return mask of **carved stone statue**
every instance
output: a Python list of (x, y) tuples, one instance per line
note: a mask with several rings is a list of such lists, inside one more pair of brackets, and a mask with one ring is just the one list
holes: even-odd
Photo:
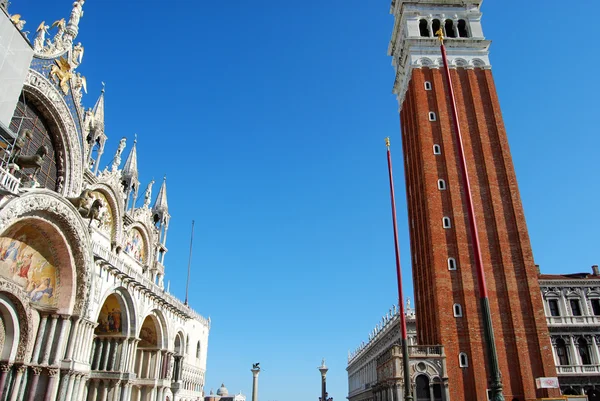
[(52, 44), (48, 42), (49, 46), (51, 44), (51, 46), (49, 50), (55, 50), (53, 49), (58, 48), (62, 49), (63, 48), (63, 44), (64, 34), (66, 29), (66, 25), (65, 20), (64, 18), (54, 22), (52, 25), (52, 28), (56, 27), (58, 28), (57, 32), (54, 37), (54, 43)]
[(37, 34), (35, 39), (34, 40), (34, 50), (38, 52), (42, 51), (44, 47), (45, 39), (46, 34), (48, 34), (49, 26), (45, 24), (45, 21), (42, 21), (42, 22), (37, 29)]
[(74, 198), (67, 198), (67, 200), (71, 202), (78, 211), (83, 209), (87, 212), (89, 209), (93, 200), (92, 193), (89, 189), (84, 189), (78, 197)]
[(76, 101), (80, 103), (82, 98), (82, 89), (87, 95), (87, 82), (85, 77), (81, 75), (81, 73), (77, 72), (79, 73), (74, 74), (72, 78), (73, 80), (73, 94), (76, 100)]
[(80, 19), (83, 15), (83, 8), (84, 0), (78, 0), (73, 3), (73, 9), (71, 13), (68, 25), (78, 26)]
[(72, 53), (72, 64), (76, 67), (80, 65), (81, 64), (84, 52), (84, 48), (81, 43), (82, 42), (78, 42), (73, 48)]
[(116, 171), (118, 168), (121, 162), (121, 156), (124, 149), (126, 145), (126, 138), (124, 137), (121, 139), (114, 157), (113, 160), (111, 168), (112, 171)]
[(151, 181), (148, 185), (145, 192), (143, 208), (149, 208), (151, 201), (152, 187), (155, 181), (153, 180), (151, 180)]

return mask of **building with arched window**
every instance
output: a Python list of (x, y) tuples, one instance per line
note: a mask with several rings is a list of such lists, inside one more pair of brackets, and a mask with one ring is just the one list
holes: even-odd
[[(368, 342), (362, 344), (354, 351), (349, 354), (347, 367), (349, 390), (348, 401), (367, 401), (400, 400), (404, 399), (403, 391), (404, 387), (404, 381), (401, 369), (402, 363), (402, 353), (400, 343), (400, 328), (399, 309), (395, 304), (370, 334)], [(416, 314), (408, 302), (405, 311), (407, 323), (410, 365), (410, 374), (414, 400), (419, 401), (449, 401), (448, 380), (446, 369), (446, 357), (442, 346), (417, 345)]]
[(600, 272), (597, 266), (592, 266), (592, 273), (581, 273), (558, 275), (540, 274), (539, 280), (546, 318), (550, 334), (559, 382), (563, 394), (578, 395), (587, 395), (590, 401), (600, 401)]
[[(23, 87), (16, 95), (12, 119), (2, 128), (0, 156), (0, 335), (0, 400), (91, 401), (101, 400), (186, 401), (203, 398), (210, 321), (169, 293), (164, 287), (166, 242), (170, 218), (165, 179), (161, 184), (157, 196), (152, 196), (153, 180), (145, 188), (143, 205), (138, 207), (135, 202), (140, 191), (136, 144), (121, 138), (113, 158), (102, 161), (107, 135), (104, 124), (105, 96), (104, 89), (92, 107), (84, 107), (81, 96), (87, 82), (82, 75), (83, 45), (76, 41), (84, 0), (75, 0), (68, 19), (59, 20), (50, 27), (41, 23), (29, 45), (33, 60), (25, 68)], [(15, 32), (1, 39), (15, 37), (27, 40), (21, 33), (23, 26), (15, 16), (11, 22), (4, 7), (0, 7), (0, 22)]]

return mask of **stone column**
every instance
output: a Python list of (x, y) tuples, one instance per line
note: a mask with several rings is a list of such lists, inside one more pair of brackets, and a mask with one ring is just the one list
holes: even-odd
[(21, 365), (16, 368), (16, 373), (14, 377), (14, 383), (9, 401), (16, 401), (19, 395), (20, 391), (23, 374), (24, 374), (27, 368), (25, 365)]
[(56, 400), (58, 390), (59, 376), (59, 369), (48, 369), (48, 382), (44, 399), (44, 401), (52, 401)]
[(43, 356), (41, 364), (44, 365), (48, 365), (49, 359), (53, 344), (55, 331), (59, 316), (57, 315), (51, 315), (50, 329), (44, 349)]
[(142, 392), (142, 388), (141, 386), (137, 386), (137, 391), (136, 398), (135, 396), (136, 401), (141, 401)]
[(67, 346), (67, 350), (65, 356), (65, 360), (71, 360), (72, 358), (75, 344), (79, 338), (77, 337), (79, 330), (80, 318), (76, 316), (75, 318), (74, 316), (75, 322), (71, 326), (70, 334), (69, 338), (69, 342)]
[(103, 382), (102, 385), (102, 392), (100, 397), (100, 401), (107, 401), (108, 397), (109, 389), (109, 383), (107, 382)]
[(82, 375), (80, 379), (78, 390), (76, 397), (73, 401), (81, 401), (85, 399), (84, 394), (88, 377), (87, 375)]
[(89, 383), (88, 388), (88, 394), (87, 401), (97, 401), (98, 391), (99, 382), (95, 380), (90, 380)]
[(96, 355), (97, 353), (97, 356), (94, 361), (93, 368), (93, 369), (97, 370), (101, 370), (101, 364), (103, 356), (104, 344), (104, 339), (100, 338), (96, 340), (98, 341)]
[(113, 390), (113, 394), (112, 401), (120, 401), (121, 389), (121, 382), (117, 380)]
[(5, 362), (4, 362), (0, 364), (0, 398), (1, 400), (4, 393), (4, 388), (6, 384), (6, 380), (9, 372), (12, 366), (12, 365)]
[(110, 370), (114, 371), (118, 370), (116, 364), (116, 359), (119, 352), (120, 344), (119, 345), (120, 340), (116, 338), (113, 342), (112, 351), (112, 355), (110, 363)]
[(75, 345), (74, 356), (74, 360), (78, 361), (83, 362), (83, 357), (84, 353), (83, 352), (85, 345), (88, 333), (88, 325), (85, 320), (81, 319), (79, 327), (79, 331), (77, 335), (79, 341)]
[(600, 365), (600, 353), (599, 349), (600, 341), (600, 337), (594, 336), (592, 336), (592, 340), (590, 346), (592, 350), (592, 353), (594, 357), (593, 364)]
[(75, 376), (73, 373), (70, 375), (66, 398), (65, 401), (77, 401), (73, 395), (77, 396), (78, 385), (80, 380), (80, 376)]
[(42, 371), (42, 368), (35, 366), (36, 367), (32, 367), (33, 377), (30, 383), (29, 389), (29, 393), (27, 399), (27, 401), (34, 401), (35, 395), (36, 395), (37, 387), (39, 381), (39, 377)]
[(130, 401), (131, 399), (132, 386), (132, 382), (131, 381), (127, 381), (124, 385), (123, 396), (123, 400), (126, 401)]
[(61, 315), (61, 320), (62, 320), (58, 335), (57, 348), (54, 357), (50, 363), (52, 365), (57, 365), (60, 361), (63, 356), (64, 349), (65, 345), (65, 336), (68, 331), (70, 327), (71, 322), (69, 317), (65, 315)]
[(110, 351), (111, 344), (110, 343), (110, 339), (106, 338), (102, 340), (104, 344), (103, 349), (103, 350), (99, 365), (98, 370), (105, 371), (108, 362)]
[(132, 347), (131, 345), (130, 350), (129, 367), (128, 370), (130, 372), (136, 372), (135, 366), (137, 357), (137, 352), (139, 341), (139, 340), (134, 338), (132, 342)]
[(41, 348), (44, 338), (45, 331), (47, 319), (48, 315), (43, 315), (39, 325), (38, 332), (36, 339), (34, 350), (32, 355), (31, 362), (37, 364), (39, 361), (39, 356)]
[(147, 354), (147, 363), (145, 371), (145, 378), (151, 378), (150, 375), (152, 360), (152, 351), (149, 351), (144, 354)]
[[(260, 368), (254, 368), (252, 369), (251, 369), (253, 376), (252, 398), (252, 401), (258, 401), (258, 378), (260, 370)], [(326, 400), (321, 400), (324, 401)]]
[(569, 339), (571, 351), (572, 356), (571, 365), (576, 365), (578, 366), (582, 364), (581, 361), (579, 353), (576, 345), (576, 341), (574, 336), (570, 336)]
[(62, 374), (63, 374), (62, 378), (60, 382), (60, 388), (58, 398), (57, 396), (57, 401), (65, 401), (69, 383), (70, 376), (70, 372), (66, 370), (61, 370)]

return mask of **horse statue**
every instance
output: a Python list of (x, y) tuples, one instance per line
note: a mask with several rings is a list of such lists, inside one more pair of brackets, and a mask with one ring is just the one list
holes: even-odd
[(41, 145), (38, 149), (34, 155), (20, 155), (15, 158), (15, 162), (19, 167), (21, 169), (34, 168), (34, 177), (42, 166), (43, 159), (48, 154), (48, 149), (45, 145)]

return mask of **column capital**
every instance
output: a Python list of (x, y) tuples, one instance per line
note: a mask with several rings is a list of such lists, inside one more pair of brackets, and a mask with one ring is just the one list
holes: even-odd
[(23, 364), (24, 365), (19, 365), (16, 367), (17, 373), (21, 373), (21, 374), (25, 372), (27, 370), (27, 366)]
[(54, 377), (58, 375), (59, 373), (59, 369), (57, 368), (47, 368), (48, 374), (50, 377)]
[(7, 362), (3, 362), (1, 363), (0, 364), (0, 372), (6, 373), (6, 372), (10, 371), (10, 370), (13, 365)]
[(39, 376), (42, 372), (43, 371), (42, 367), (38, 366), (31, 366), (32, 371), (35, 376)]

